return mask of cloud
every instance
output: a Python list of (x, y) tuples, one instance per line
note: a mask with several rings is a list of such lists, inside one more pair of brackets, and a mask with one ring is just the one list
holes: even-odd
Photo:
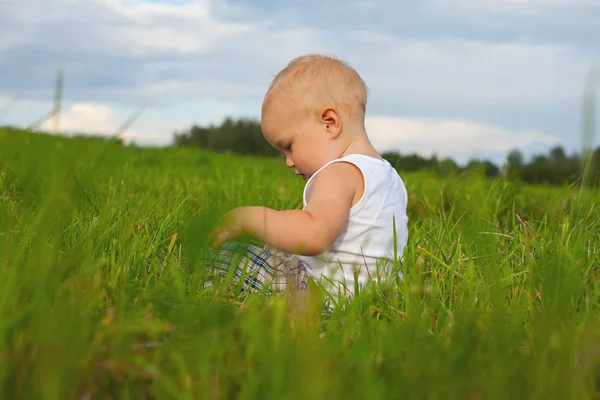
[[(120, 115), (107, 105), (83, 103), (75, 103), (70, 106), (60, 114), (58, 121), (59, 132), (63, 134), (91, 134), (109, 137), (115, 135), (124, 120)], [(53, 132), (55, 128), (55, 118), (49, 118), (41, 124), (40, 129), (46, 131)], [(135, 130), (124, 135), (124, 140), (128, 142), (131, 134), (135, 135), (140, 133)], [(143, 134), (150, 137), (154, 136), (154, 132), (146, 132)]]
[[(204, 0), (181, 4), (151, 3), (140, 0), (93, 0), (87, 1), (61, 0), (60, 12), (52, 4), (35, 2), (35, 7), (23, 2), (9, 8), (9, 13), (0, 19), (7, 24), (0, 47), (6, 58), (4, 63), (0, 61), (0, 86), (12, 91), (24, 90), (37, 99), (48, 95), (56, 69), (64, 67), (67, 74), (67, 93), (73, 101), (101, 102), (116, 101), (131, 104), (167, 104), (174, 101), (210, 99), (258, 102), (273, 75), (292, 58), (307, 52), (324, 52), (339, 55), (354, 63), (367, 80), (375, 97), (387, 102), (407, 99), (422, 104), (459, 102), (465, 105), (548, 102), (574, 99), (578, 94), (579, 84), (590, 60), (567, 45), (541, 43), (488, 41), (453, 36), (423, 37), (388, 33), (375, 25), (358, 31), (327, 25), (315, 26), (285, 11), (271, 15), (261, 14), (255, 20), (229, 21), (220, 3)], [(341, 12), (344, 8), (341, 3), (331, 6)], [(421, 18), (424, 10), (410, 10)], [(251, 9), (248, 4), (237, 9)], [(25, 20), (30, 28), (23, 29)]]
[(425, 104), (440, 103), (460, 103), (466, 106), (477, 104), (515, 104), (548, 103), (579, 98), (581, 80), (589, 64), (580, 56), (565, 46), (518, 43), (488, 43), (473, 41), (417, 41), (401, 39), (392, 36), (378, 35), (374, 37), (365, 36), (371, 44), (366, 57), (351, 56), (359, 69), (363, 71), (369, 85), (377, 95), (389, 99), (395, 97)]
[[(115, 135), (130, 118), (137, 117), (120, 136), (126, 144), (134, 142), (139, 145), (148, 146), (159, 146), (171, 144), (173, 134), (177, 126), (173, 123), (165, 123), (161, 113), (151, 109), (147, 114), (144, 109), (130, 110), (117, 109), (106, 104), (88, 103), (74, 103), (67, 106), (60, 114), (58, 131), (62, 134), (72, 135), (77, 134), (97, 135), (109, 137)], [(225, 108), (216, 108), (203, 113), (202, 117), (196, 120), (196, 124), (205, 125), (221, 122), (223, 118), (231, 113), (231, 109)], [(49, 118), (40, 125), (40, 129), (51, 133), (55, 131), (54, 118)], [(186, 120), (186, 124), (181, 124), (183, 128), (190, 128)]]
[(221, 42), (231, 37), (237, 37), (248, 34), (258, 28), (252, 24), (226, 22), (218, 19), (211, 13), (209, 1), (199, 1), (189, 2), (182, 5), (162, 3), (150, 3), (142, 1), (120, 0), (92, 0), (96, 7), (102, 9), (114, 23), (102, 25), (96, 29), (109, 37), (119, 37), (119, 41), (111, 44), (134, 55), (140, 55), (162, 53), (196, 54), (208, 52), (219, 48)]
[(93, 0), (85, 2), (70, 0), (61, 0), (60, 12), (54, 4), (35, 2), (35, 7), (27, 2), (8, 8), (8, 13), (0, 16), (0, 84), (8, 93), (26, 91), (30, 98), (48, 98), (57, 69), (64, 68), (66, 73), (66, 94), (74, 101), (96, 102), (115, 101), (130, 104), (167, 104), (174, 101), (206, 99), (255, 100), (263, 94), (264, 88), (276, 72), (290, 59), (304, 52), (324, 50), (324, 46), (318, 46), (318, 35), (310, 29), (297, 28), (283, 30), (271, 21), (231, 22), (216, 17), (212, 11), (213, 1), (195, 1), (182, 4), (150, 3), (140, 0)]
[[(265, 0), (197, 0), (180, 2), (132, 0), (29, 0), (0, 5), (0, 87), (5, 95), (19, 94), (37, 109), (21, 103), (10, 111), (10, 120), (30, 122), (45, 112), (38, 104), (47, 104), (52, 98), (55, 74), (60, 67), (66, 71), (64, 102), (73, 104), (63, 116), (65, 126), (82, 131), (94, 129), (113, 133), (135, 107), (146, 106), (147, 110), (128, 132), (149, 143), (165, 143), (175, 129), (210, 120), (217, 121), (228, 113), (258, 117), (261, 99), (272, 77), (292, 58), (307, 52), (325, 52), (349, 60), (364, 77), (370, 89), (369, 118), (388, 118), (387, 125), (407, 128), (406, 120), (428, 127), (441, 121), (464, 121), (511, 143), (545, 143), (538, 135), (555, 135), (565, 143), (574, 144), (573, 132), (578, 130), (580, 90), (589, 65), (600, 57), (597, 45), (599, 3), (579, 0), (566, 4), (566, 0), (427, 0), (402, 4), (389, 0), (373, 3), (351, 0), (326, 3)], [(442, 136), (436, 136), (445, 149), (460, 150)], [(468, 145), (477, 144), (478, 136), (460, 139)], [(413, 145), (420, 149), (437, 146), (429, 142)], [(410, 139), (395, 139), (400, 146), (410, 146)], [(443, 132), (458, 131), (457, 125), (444, 126)], [(506, 148), (499, 139), (494, 145), (500, 150)]]
[(600, 27), (597, 16), (600, 15), (600, 2), (593, 0), (430, 0), (424, 2), (428, 15), (440, 21), (445, 36), (450, 37), (460, 37), (464, 39), (476, 37), (482, 40), (500, 42), (515, 42), (524, 41), (543, 44), (560, 44), (584, 53), (600, 56), (600, 50), (597, 45), (597, 38), (600, 33)]
[(521, 131), (511, 131), (502, 127), (474, 121), (454, 119), (436, 119), (403, 117), (373, 116), (366, 119), (367, 131), (375, 147), (381, 151), (397, 151), (403, 154), (416, 153), (427, 157), (435, 154), (439, 157), (450, 157), (462, 162), (477, 154), (494, 154), (497, 161), (507, 152), (515, 148), (521, 148), (533, 145), (553, 145), (559, 140), (541, 132)]

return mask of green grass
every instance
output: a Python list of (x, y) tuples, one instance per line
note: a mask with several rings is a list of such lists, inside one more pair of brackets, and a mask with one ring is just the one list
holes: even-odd
[(135, 149), (91, 139), (72, 139), (5, 130), (0, 132), (0, 376), (2, 398), (87, 399), (201, 399), (366, 399), (383, 398), (464, 399), (594, 399), (600, 394), (600, 210), (600, 195), (578, 189), (523, 186), (500, 180), (492, 181), (474, 174), (441, 179), (427, 172), (403, 174), (409, 195), (410, 238), (403, 265), (404, 280), (360, 293), (355, 300), (337, 306), (329, 317), (321, 316), (322, 300), (318, 291), (305, 308), (285, 298), (233, 293), (222, 287), (203, 290), (204, 271), (199, 266), (209, 228), (219, 213), (237, 205), (264, 205), (279, 209), (299, 206), (304, 185), (280, 160), (256, 159), (213, 154), (193, 149)]

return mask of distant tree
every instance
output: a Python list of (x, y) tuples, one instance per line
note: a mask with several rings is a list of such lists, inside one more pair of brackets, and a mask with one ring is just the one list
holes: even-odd
[(484, 160), (483, 165), (484, 163), (484, 172), (486, 176), (491, 177), (498, 177), (500, 174), (500, 168), (492, 162), (488, 160)]
[(393, 152), (385, 152), (380, 155), (391, 164), (397, 170), (401, 168), (402, 158), (399, 153)]
[(523, 163), (523, 157), (520, 151), (516, 149), (515, 149), (511, 151), (510, 151), (507, 157), (508, 164), (509, 166), (518, 167), (522, 167)]
[(522, 177), (523, 163), (523, 158), (522, 154), (519, 150), (515, 149), (510, 151), (507, 157), (506, 169), (507, 169), (506, 173), (507, 177), (511, 178)]
[(409, 172), (424, 169), (428, 169), (436, 171), (439, 171), (439, 163), (436, 156), (434, 155), (429, 159), (422, 157), (417, 154), (401, 155), (395, 152), (383, 152), (382, 157), (398, 170)]
[(524, 166), (522, 173), (522, 178), (525, 182), (532, 183), (555, 183), (555, 179), (552, 175), (552, 169), (547, 157), (543, 155), (537, 155), (533, 157), (531, 162)]
[(592, 181), (595, 186), (598, 186), (600, 183), (600, 148), (599, 146), (592, 154), (591, 166), (592, 170)]
[(550, 158), (553, 162), (557, 163), (561, 163), (565, 161), (566, 159), (566, 155), (564, 150), (561, 146), (557, 146), (553, 148), (552, 148), (550, 152)]
[(577, 171), (571, 170), (567, 156), (562, 146), (557, 146), (551, 149), (550, 154), (548, 161), (551, 165), (550, 166), (552, 178), (553, 183), (567, 183), (573, 178)]
[(561, 146), (556, 146), (552, 148), (547, 156), (537, 154), (529, 163), (522, 166), (518, 175), (524, 182), (531, 183), (564, 184), (570, 184), (576, 181), (580, 173), (579, 156), (575, 154), (569, 157)]
[(467, 164), (465, 170), (470, 171), (478, 171), (482, 173), (488, 177), (495, 177), (499, 176), (500, 170), (495, 164), (488, 160), (481, 161), (479, 160), (470, 160)]
[(445, 176), (457, 173), (460, 169), (459, 167), (454, 160), (447, 158), (439, 162), (438, 167), (439, 171), (441, 175)]
[(211, 125), (207, 127), (193, 126), (187, 131), (180, 133), (175, 133), (173, 140), (174, 145), (181, 147), (186, 146), (195, 146), (218, 152), (223, 152), (228, 151), (236, 154), (245, 155), (274, 156), (279, 153), (267, 142), (262, 134), (261, 126), (259, 122), (251, 119), (241, 119), (235, 120), (231, 118), (226, 118), (219, 126)]

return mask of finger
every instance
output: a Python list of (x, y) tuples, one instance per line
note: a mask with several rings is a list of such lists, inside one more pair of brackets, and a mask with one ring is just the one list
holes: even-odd
[(216, 250), (217, 249), (227, 240), (227, 236), (225, 231), (220, 231), (222, 232), (216, 232), (211, 242), (211, 247)]
[(217, 240), (219, 235), (219, 231), (217, 230), (215, 230), (211, 232), (208, 238), (208, 243), (209, 247), (213, 248), (217, 246), (216, 243)]

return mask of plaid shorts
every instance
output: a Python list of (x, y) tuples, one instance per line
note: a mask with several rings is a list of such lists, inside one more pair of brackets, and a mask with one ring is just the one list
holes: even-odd
[(262, 248), (254, 245), (234, 242), (222, 245), (218, 253), (212, 255), (211, 265), (210, 269), (218, 276), (227, 276), (232, 274), (232, 283), (238, 283), (242, 279), (242, 290), (248, 292), (256, 292), (265, 290), (271, 293), (282, 294), (286, 292), (305, 291), (308, 286), (309, 277), (306, 264), (291, 255), (268, 247)]

